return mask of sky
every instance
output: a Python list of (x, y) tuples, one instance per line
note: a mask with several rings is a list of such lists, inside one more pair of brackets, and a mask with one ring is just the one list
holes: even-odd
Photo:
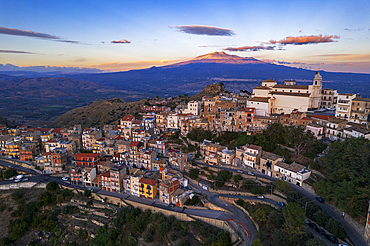
[(250, 1), (223, 1), (219, 0), (205, 1), (144, 1), (96, 1), (92, 0), (86, 1), (44, 1), (0, 0), (0, 64), (10, 64), (21, 67), (30, 66), (49, 66), (93, 68), (109, 71), (122, 71), (167, 65), (188, 60), (207, 53), (224, 51), (228, 54), (254, 58), (277, 64), (320, 70), (340, 72), (370, 73), (370, 0), (355, 1), (326, 0), (314, 1)]

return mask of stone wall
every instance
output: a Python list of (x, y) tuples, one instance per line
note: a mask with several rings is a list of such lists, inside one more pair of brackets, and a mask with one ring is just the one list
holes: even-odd
[(8, 184), (0, 185), (0, 190), (20, 189), (25, 188), (46, 188), (46, 183), (40, 183), (28, 182), (24, 182), (20, 181), (22, 182)]

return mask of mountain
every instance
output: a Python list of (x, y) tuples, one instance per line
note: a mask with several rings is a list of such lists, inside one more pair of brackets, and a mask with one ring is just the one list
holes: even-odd
[(69, 127), (74, 125), (81, 124), (83, 128), (88, 127), (97, 127), (101, 128), (105, 125), (113, 124), (115, 125), (119, 124), (119, 120), (127, 114), (135, 115), (135, 113), (140, 111), (140, 106), (144, 105), (145, 100), (138, 101), (134, 102), (128, 102), (123, 101), (118, 98), (114, 98), (107, 100), (100, 100), (93, 103), (87, 106), (76, 108), (65, 113), (59, 117), (53, 122), (51, 126), (60, 127)]
[[(238, 92), (242, 89), (251, 91), (255, 87), (261, 84), (262, 81), (268, 78), (274, 79), (280, 83), (287, 79), (295, 79), (298, 84), (306, 85), (312, 83), (315, 71), (305, 69), (273, 64), (261, 61), (251, 57), (241, 57), (234, 55), (229, 55), (223, 52), (216, 52), (200, 56), (188, 61), (161, 67), (152, 67), (148, 69), (134, 70), (123, 72), (92, 74), (86, 74), (66, 75), (66, 77), (82, 80), (92, 81), (106, 85), (124, 89), (135, 93), (136, 98), (140, 97), (171, 96), (182, 94), (194, 95), (200, 91), (206, 86), (215, 82), (223, 82), (230, 92)], [(323, 84), (325, 88), (337, 89), (341, 93), (347, 92), (352, 93), (357, 93), (361, 92), (364, 96), (370, 96), (370, 74), (339, 73), (320, 71), (323, 78)], [(133, 100), (130, 95), (126, 95), (125, 99), (129, 100)]]
[(256, 59), (252, 57), (241, 57), (234, 55), (229, 55), (224, 52), (215, 52), (203, 55), (202, 55), (188, 61), (184, 62), (177, 63), (172, 65), (165, 66), (165, 68), (179, 67), (180, 66), (189, 64), (202, 63), (212, 63), (233, 64), (267, 64), (264, 62)]
[(40, 78), (27, 78), (5, 81), (0, 81), (0, 115), (6, 115), (9, 120), (26, 124), (33, 120), (49, 121), (54, 119), (73, 108), (84, 106), (99, 99), (105, 99), (114, 97), (118, 97), (126, 92), (106, 85), (102, 85), (94, 82), (77, 80), (61, 77), (55, 78), (44, 77)]

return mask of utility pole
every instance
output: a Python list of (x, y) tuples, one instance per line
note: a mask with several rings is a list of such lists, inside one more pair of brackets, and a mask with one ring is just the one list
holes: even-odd
[(305, 212), (307, 208), (307, 202), (306, 200), (305, 207)]

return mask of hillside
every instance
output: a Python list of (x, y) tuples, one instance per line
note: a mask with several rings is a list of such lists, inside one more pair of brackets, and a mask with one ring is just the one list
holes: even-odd
[(112, 124), (119, 124), (119, 120), (127, 114), (135, 115), (135, 113), (140, 111), (140, 106), (144, 105), (145, 99), (140, 101), (132, 102), (123, 101), (118, 98), (114, 98), (107, 100), (100, 100), (93, 103), (87, 106), (76, 108), (65, 113), (56, 119), (52, 124), (52, 126), (59, 127), (69, 127), (77, 124), (81, 124), (83, 128), (86, 127), (97, 127), (101, 128), (105, 125)]
[(9, 124), (10, 122), (4, 117), (0, 115), (0, 125), (6, 124), (5, 125), (9, 126)]
[(94, 82), (84, 81), (60, 77), (56, 78), (43, 77), (41, 78), (23, 78), (14, 80), (0, 81), (1, 90), (0, 91), (0, 115), (6, 115), (10, 122), (14, 120), (20, 124), (29, 124), (34, 120), (53, 120), (62, 114), (73, 108), (84, 106), (96, 100), (122, 96), (126, 91), (103, 85)]
[(207, 96), (212, 97), (219, 95), (219, 94), (221, 91), (221, 86), (218, 84), (214, 84), (216, 83), (209, 85), (205, 87), (202, 91), (190, 98), (190, 100), (201, 100), (203, 96)]

